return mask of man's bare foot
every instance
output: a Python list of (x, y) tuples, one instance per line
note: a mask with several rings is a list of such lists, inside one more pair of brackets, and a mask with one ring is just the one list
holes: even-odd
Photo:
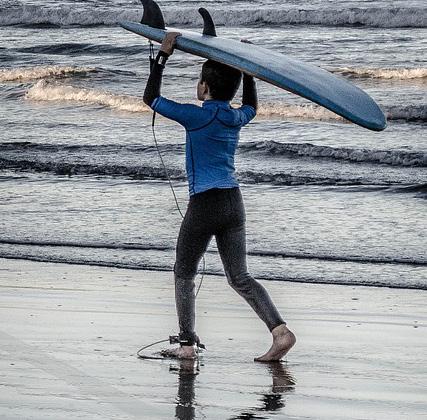
[(159, 353), (164, 357), (167, 357), (181, 359), (186, 359), (193, 360), (197, 358), (197, 354), (195, 346), (182, 346), (176, 348), (163, 350)]
[(296, 338), (294, 334), (287, 328), (285, 324), (281, 324), (272, 330), (273, 339), (273, 343), (271, 347), (268, 352), (261, 356), (254, 359), (254, 361), (264, 362), (279, 361), (283, 356), (287, 354), (289, 350), (293, 347), (296, 342)]

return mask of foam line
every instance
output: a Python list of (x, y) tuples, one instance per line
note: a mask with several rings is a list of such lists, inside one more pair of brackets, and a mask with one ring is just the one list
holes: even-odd
[(56, 101), (67, 102), (72, 101), (85, 103), (93, 105), (100, 105), (118, 109), (122, 111), (135, 112), (148, 112), (150, 108), (146, 106), (141, 98), (134, 97), (127, 95), (119, 95), (99, 90), (81, 88), (52, 83), (45, 80), (40, 80), (27, 91), (26, 98), (38, 101)]
[(21, 82), (53, 77), (59, 78), (85, 75), (88, 73), (92, 73), (98, 71), (94, 68), (90, 67), (56, 66), (40, 66), (38, 67), (19, 68), (11, 69), (0, 69), (0, 82), (6, 82), (17, 81)]
[[(26, 94), (27, 99), (38, 101), (81, 102), (90, 105), (100, 105), (128, 112), (151, 112), (150, 108), (144, 104), (142, 98), (128, 95), (120, 95), (100, 90), (83, 88), (65, 85), (44, 80), (40, 80), (29, 89)], [(343, 121), (343, 118), (319, 106), (310, 104), (298, 105), (290, 105), (280, 102), (275, 103), (261, 103), (258, 110), (258, 116), (267, 117), (279, 116), (285, 118), (294, 118), (308, 120), (338, 120)], [(427, 105), (417, 105), (397, 106), (392, 106), (384, 107), (388, 120), (419, 121), (427, 121)]]
[[(211, 10), (214, 21), (219, 25), (234, 26), (246, 26), (263, 24), (274, 25), (311, 25), (334, 26), (360, 26), (386, 28), (400, 28), (404, 27), (423, 28), (427, 27), (427, 12), (425, 8), (418, 7), (394, 7), (386, 8), (376, 7), (335, 9), (331, 8), (323, 9), (285, 8), (267, 8), (258, 9), (241, 9), (219, 8)], [(139, 21), (141, 12), (135, 9), (100, 8), (65, 6), (54, 8), (35, 5), (18, 5), (14, 7), (4, 8), (0, 14), (0, 26), (21, 25), (49, 25), (61, 27), (75, 25), (84, 26), (103, 25), (116, 26), (116, 22), (125, 20), (134, 21)], [(202, 22), (195, 7), (172, 7), (164, 10), (165, 20), (170, 25), (192, 25), (196, 22)]]
[(394, 69), (390, 68), (354, 68), (344, 67), (342, 68), (332, 69), (332, 72), (355, 78), (363, 78), (386, 79), (406, 80), (417, 79), (422, 79), (427, 78), (427, 68), (398, 68)]

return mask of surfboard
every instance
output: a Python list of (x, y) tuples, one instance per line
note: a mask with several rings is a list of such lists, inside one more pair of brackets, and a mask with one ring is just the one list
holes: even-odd
[(144, 7), (144, 14), (141, 23), (126, 21), (118, 22), (124, 29), (152, 40), (161, 43), (167, 31), (180, 32), (182, 35), (176, 39), (176, 46), (178, 50), (223, 63), (285, 90), (305, 98), (324, 107), (350, 121), (368, 129), (380, 132), (386, 128), (386, 119), (380, 108), (372, 98), (361, 89), (340, 76), (335, 75), (310, 63), (306, 63), (272, 50), (252, 44), (247, 44), (236, 40), (217, 37), (214, 23), (208, 11), (202, 8), (198, 10), (204, 21), (204, 30), (202, 34), (176, 28), (165, 27), (163, 16), (159, 7), (153, 0), (141, 0)]

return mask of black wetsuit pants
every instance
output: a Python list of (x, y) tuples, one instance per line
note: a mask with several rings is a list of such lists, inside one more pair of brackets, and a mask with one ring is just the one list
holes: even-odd
[(245, 211), (239, 187), (229, 189), (213, 189), (191, 196), (185, 217), (182, 223), (177, 244), (175, 269), (175, 289), (176, 305), (180, 330), (180, 339), (187, 341), (190, 345), (198, 340), (195, 331), (195, 285), (194, 280), (197, 273), (198, 265), (209, 244), (210, 240), (215, 236), (219, 252), (229, 284), (245, 299), (267, 326), (270, 331), (284, 322), (264, 287), (248, 274), (246, 256)]

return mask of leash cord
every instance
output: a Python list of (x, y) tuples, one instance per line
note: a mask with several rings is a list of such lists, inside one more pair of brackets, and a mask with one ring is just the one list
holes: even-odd
[(140, 351), (141, 352), (157, 344), (164, 343), (162, 342), (167, 342), (170, 340), (168, 339), (163, 339), (165, 340), (160, 340), (152, 343), (143, 347), (137, 351), (137, 356), (143, 358), (145, 357), (142, 355), (140, 355)]
[[(175, 201), (176, 207), (180, 214), (182, 219), (184, 219), (184, 216), (179, 205), (175, 190), (173, 185), (168, 171), (158, 144), (157, 138), (155, 130), (155, 122), (156, 112), (153, 112), (152, 123), (151, 127), (156, 149), (158, 153), (163, 169), (165, 173)], [(195, 296), (196, 298), (201, 288), (205, 273), (206, 265), (205, 257), (203, 254), (203, 268), (201, 274), (201, 278)]]
[(152, 120), (152, 132), (156, 148), (157, 151), (164, 171), (168, 180), (168, 182), (172, 192), (176, 206), (176, 207), (180, 214), (182, 219), (184, 219), (184, 216), (180, 208), (174, 188), (168, 171), (162, 156), (157, 140), (155, 129), (155, 121), (156, 113), (154, 110)]

